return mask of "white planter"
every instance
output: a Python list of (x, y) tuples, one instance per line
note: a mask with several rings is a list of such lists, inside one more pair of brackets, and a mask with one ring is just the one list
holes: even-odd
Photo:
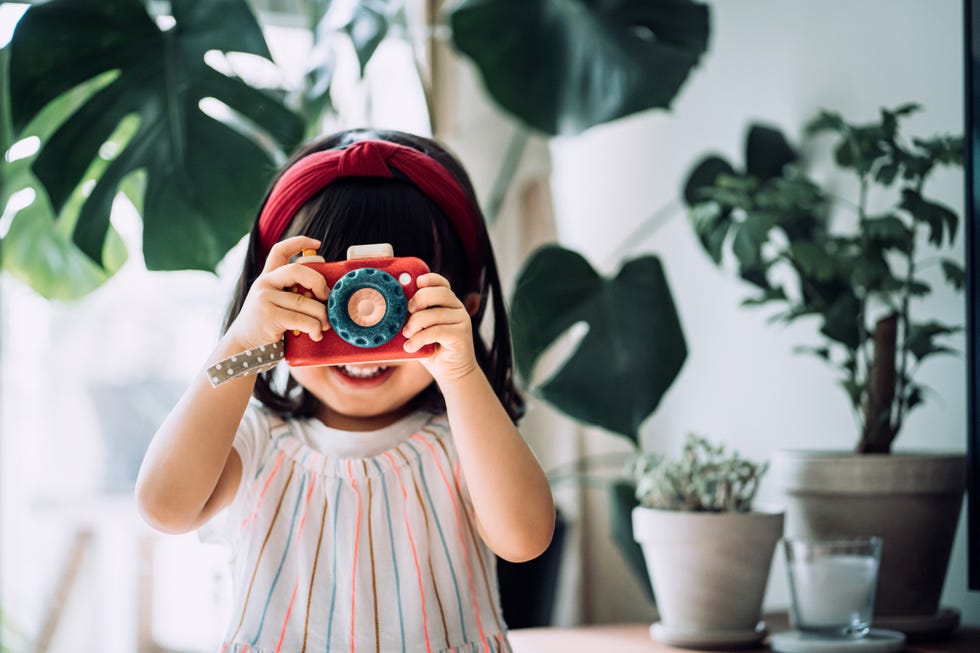
[(761, 607), (775, 547), (783, 532), (783, 511), (740, 513), (707, 513), (657, 510), (638, 506), (633, 513), (634, 537), (642, 547), (654, 590), (662, 625), (675, 632), (701, 632), (705, 641), (712, 641), (712, 633), (753, 632), (760, 619)]
[(938, 614), (940, 599), (965, 488), (966, 464), (964, 454), (873, 454), (859, 455), (849, 452), (783, 451), (774, 454), (770, 476), (786, 494), (787, 517), (786, 536), (817, 539), (878, 535), (884, 540), (875, 605), (876, 625), (888, 618), (927, 617)]

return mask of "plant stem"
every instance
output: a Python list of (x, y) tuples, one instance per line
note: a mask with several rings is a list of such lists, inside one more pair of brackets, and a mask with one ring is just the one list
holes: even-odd
[(498, 217), (501, 207), (513, 180), (522, 157), (530, 135), (528, 130), (521, 126), (517, 126), (510, 139), (486, 204), (485, 218), (489, 225), (493, 225)]
[[(867, 383), (871, 375), (870, 370), (873, 363), (873, 353), (868, 351), (869, 339), (869, 332), (866, 326), (867, 313), (868, 293), (865, 291), (858, 294), (859, 308), (857, 318), (858, 340), (854, 355), (855, 364), (852, 369), (852, 383), (859, 385), (858, 379), (861, 372), (865, 373), (865, 402), (867, 399)], [(866, 174), (859, 172), (860, 187), (858, 209), (859, 230), (861, 243), (861, 251), (867, 251), (868, 244), (866, 202), (867, 204), (868, 183)], [(858, 403), (854, 405), (854, 409), (860, 414), (861, 410), (860, 399), (858, 396)], [(866, 418), (863, 422), (862, 432), (866, 434), (868, 426)]]
[[(436, 83), (437, 75), (436, 68), (439, 56), (438, 50), (440, 46), (436, 34), (435, 24), (438, 19), (440, 0), (425, 0), (424, 20), (426, 28), (425, 33), (425, 51), (428, 56), (428, 76), (425, 75), (423, 66), (417, 54), (413, 58), (418, 78), (423, 91), (423, 96), (426, 104), (430, 133), (435, 136), (437, 132), (438, 122), (436, 114), (437, 97), (439, 90)], [(413, 52), (417, 51), (413, 44)], [(402, 12), (406, 11), (403, 4)]]
[(658, 209), (629, 234), (613, 252), (607, 262), (611, 263), (618, 262), (633, 248), (644, 242), (664, 225), (675, 212), (680, 208), (678, 198), (675, 197)]
[(826, 197), (830, 198), (833, 202), (849, 209), (857, 213), (860, 211), (860, 207), (856, 204), (846, 198), (840, 197), (831, 193), (825, 193)]
[(573, 481), (579, 484), (586, 486), (604, 490), (610, 488), (616, 479), (586, 475), (570, 475), (556, 478), (548, 477), (549, 483), (553, 486), (557, 485), (563, 482)]
[(873, 363), (869, 368), (864, 416), (865, 422), (860, 453), (887, 453), (894, 435), (893, 416), (896, 394), (896, 347), (899, 317), (898, 312), (894, 312), (876, 322), (873, 339), (874, 347)]
[[(910, 311), (910, 288), (913, 281), (916, 267), (914, 256), (915, 252), (917, 231), (913, 216), (913, 233), (907, 254), (908, 262), (907, 271), (899, 319), (899, 327), (901, 331), (901, 341), (899, 375), (897, 381), (897, 398), (898, 402), (893, 433), (897, 434), (903, 422), (908, 401), (907, 396), (907, 376), (909, 349)], [(916, 184), (916, 193), (921, 196), (927, 170), (919, 179)]]
[(622, 467), (631, 452), (615, 452), (617, 453), (600, 454), (579, 458), (571, 462), (560, 465), (548, 471), (547, 475), (549, 479), (576, 475), (603, 467), (616, 465)]

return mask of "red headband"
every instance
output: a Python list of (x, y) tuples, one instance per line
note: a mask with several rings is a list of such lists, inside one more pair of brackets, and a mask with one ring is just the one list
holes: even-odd
[(468, 198), (456, 180), (444, 166), (431, 157), (413, 148), (382, 140), (365, 140), (356, 142), (344, 149), (315, 152), (302, 158), (284, 172), (273, 188), (259, 218), (258, 229), (263, 261), (276, 242), (280, 239), (296, 213), (313, 195), (338, 178), (355, 177), (393, 178), (391, 167), (403, 174), (420, 190), (437, 204), (452, 224), (462, 243), (469, 263), (474, 285), (478, 284), (480, 268), (477, 253), (477, 235), (474, 216)]

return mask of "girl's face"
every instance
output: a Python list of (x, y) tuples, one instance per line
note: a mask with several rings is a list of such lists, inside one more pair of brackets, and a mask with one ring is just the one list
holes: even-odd
[(376, 430), (393, 423), (408, 413), (410, 402), (433, 382), (433, 378), (418, 361), (411, 360), (377, 365), (354, 365), (297, 367), (290, 370), (293, 377), (322, 403), (322, 407), (318, 418), (327, 426), (343, 430), (358, 431)]

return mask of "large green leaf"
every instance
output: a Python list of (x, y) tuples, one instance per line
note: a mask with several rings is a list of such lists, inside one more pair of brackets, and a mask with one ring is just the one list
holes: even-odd
[(126, 259), (125, 247), (117, 233), (111, 230), (106, 240), (105, 251), (105, 268), (98, 266), (78, 249), (71, 240), (70, 230), (64, 229), (54, 218), (53, 212), (43, 196), (39, 196), (27, 207), (21, 210), (14, 216), (9, 230), (0, 245), (3, 249), (2, 265), (4, 271), (21, 280), (43, 297), (58, 300), (77, 300), (96, 289), (118, 270)]
[(536, 390), (543, 398), (571, 417), (602, 427), (636, 441), (639, 425), (654, 411), (679, 372), (687, 355), (686, 343), (662, 265), (655, 256), (645, 256), (626, 262), (613, 280), (601, 277), (580, 254), (553, 244), (536, 250), (519, 274), (511, 308), (515, 358), (520, 375), (527, 381), (542, 354), (576, 323), (587, 323), (589, 330), (558, 371)]
[[(11, 89), (13, 124), (18, 132), (51, 101), (83, 82), (111, 70), (118, 75), (62, 121), (58, 129), (44, 143), (32, 169), (46, 190), (55, 213), (60, 212), (85, 175), (102, 146), (127, 116), (136, 116), (139, 126), (124, 148), (107, 165), (79, 211), (72, 239), (93, 261), (102, 264), (112, 202), (125, 178), (139, 169), (147, 173), (143, 206), (145, 261), (150, 269), (213, 269), (222, 257), (246, 232), (273, 170), (275, 153), (261, 143), (273, 142), (290, 150), (302, 136), (302, 122), (271, 95), (219, 73), (205, 63), (204, 56), (208, 50), (245, 52), (268, 58), (269, 53), (257, 21), (243, 0), (172, 0), (174, 27), (161, 31), (138, 0), (104, 0), (97, 2), (56, 0), (31, 7), (18, 25), (11, 47)], [(244, 118), (235, 128), (205, 114), (198, 105), (206, 98), (215, 98)], [(241, 124), (251, 125), (250, 133), (242, 129)]]
[[(104, 266), (98, 266), (72, 243), (72, 233), (79, 209), (85, 197), (82, 185), (74, 191), (62, 212), (65, 218), (58, 220), (44, 191), (30, 170), (36, 155), (2, 162), (0, 203), (11, 222), (0, 243), (0, 269), (19, 279), (45, 298), (60, 300), (75, 300), (85, 296), (110, 278), (126, 262), (127, 254), (125, 246), (118, 234), (111, 228), (103, 251)], [(22, 139), (36, 138), (44, 142), (57, 127), (61, 117), (77, 108), (89, 97), (110, 82), (115, 74), (107, 73), (78, 86), (47, 105), (20, 133)], [(107, 142), (116, 147), (132, 135), (132, 128), (123, 123)], [(104, 171), (107, 161), (101, 156), (95, 159), (84, 179), (91, 179)], [(29, 190), (35, 198), (28, 205), (10, 202), (12, 195)], [(4, 105), (8, 99), (6, 68), (0, 81), (4, 90)], [(1, 51), (6, 62), (9, 47)], [(10, 143), (5, 139), (4, 152)], [(10, 114), (5, 109), (4, 121)]]
[(576, 133), (605, 122), (651, 108), (668, 108), (689, 74), (706, 50), (709, 32), (709, 13), (706, 5), (688, 0), (607, 0), (601, 3), (583, 0), (461, 0), (449, 15), (455, 47), (474, 61), (491, 96), (505, 109), (532, 127), (549, 134)]

